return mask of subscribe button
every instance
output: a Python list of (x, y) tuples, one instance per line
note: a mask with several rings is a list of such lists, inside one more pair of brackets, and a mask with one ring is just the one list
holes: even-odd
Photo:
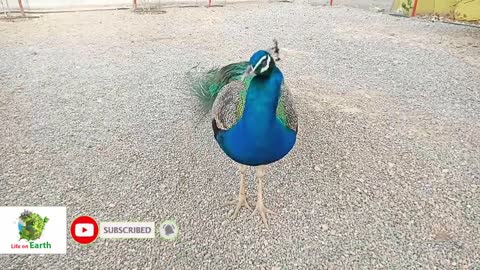
[(100, 237), (103, 238), (155, 238), (155, 222), (100, 222)]

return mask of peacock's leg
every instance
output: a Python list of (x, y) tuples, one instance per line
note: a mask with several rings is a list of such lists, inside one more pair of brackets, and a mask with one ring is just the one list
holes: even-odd
[(256, 177), (258, 181), (257, 188), (257, 198), (256, 207), (252, 215), (256, 213), (257, 212), (259, 213), (262, 219), (264, 224), (268, 227), (267, 218), (266, 219), (266, 214), (274, 214), (274, 212), (268, 209), (264, 206), (263, 192), (264, 184), (264, 180), (266, 173), (266, 167), (267, 166), (263, 165), (262, 166), (258, 166), (256, 169)]
[(240, 165), (239, 169), (240, 177), (240, 188), (238, 198), (228, 203), (228, 205), (236, 205), (235, 211), (232, 217), (235, 218), (238, 214), (241, 207), (244, 206), (251, 210), (252, 210), (250, 206), (247, 201), (246, 191), (245, 178), (247, 167), (246, 165)]

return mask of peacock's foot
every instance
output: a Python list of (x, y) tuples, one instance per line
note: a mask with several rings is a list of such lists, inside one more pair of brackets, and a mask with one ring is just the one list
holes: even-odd
[(236, 218), (238, 215), (240, 208), (244, 206), (251, 210), (251, 208), (247, 201), (246, 191), (245, 176), (247, 168), (247, 166), (245, 165), (240, 165), (239, 169), (240, 175), (240, 186), (238, 198), (226, 204), (229, 205), (236, 205), (234, 214), (233, 214), (232, 218)]
[(256, 213), (258, 212), (259, 213), (261, 217), (263, 222), (268, 229), (269, 226), (267, 220), (267, 214), (274, 214), (276, 213), (272, 211), (264, 206), (263, 199), (259, 199), (258, 201), (257, 199), (256, 207), (252, 214), (252, 216)]
[(227, 203), (226, 205), (236, 205), (235, 210), (232, 216), (232, 218), (236, 218), (238, 216), (239, 210), (243, 207), (245, 207), (249, 209), (250, 210), (252, 210), (249, 204), (248, 203), (246, 194), (244, 194), (240, 193), (237, 199), (234, 199), (234, 200)]

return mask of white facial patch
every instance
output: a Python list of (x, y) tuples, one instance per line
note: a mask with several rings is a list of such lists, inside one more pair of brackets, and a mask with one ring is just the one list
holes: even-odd
[(271, 57), (267, 55), (267, 62), (265, 66), (266, 67), (263, 67), (260, 71), (260, 73), (262, 73), (269, 69), (271, 60)]
[(256, 64), (254, 68), (253, 69), (253, 70), (257, 70), (257, 69), (266, 58), (267, 58), (267, 65), (260, 70), (260, 74), (261, 73), (268, 69), (270, 64), (271, 59), (270, 58), (268, 55), (266, 55), (259, 59), (259, 60)]

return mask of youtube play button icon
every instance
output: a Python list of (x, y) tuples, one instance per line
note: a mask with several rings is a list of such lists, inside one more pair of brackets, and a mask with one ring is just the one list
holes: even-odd
[(72, 237), (75, 241), (81, 244), (89, 244), (96, 240), (99, 232), (99, 228), (97, 222), (92, 218), (88, 216), (79, 216), (71, 223), (70, 230)]

